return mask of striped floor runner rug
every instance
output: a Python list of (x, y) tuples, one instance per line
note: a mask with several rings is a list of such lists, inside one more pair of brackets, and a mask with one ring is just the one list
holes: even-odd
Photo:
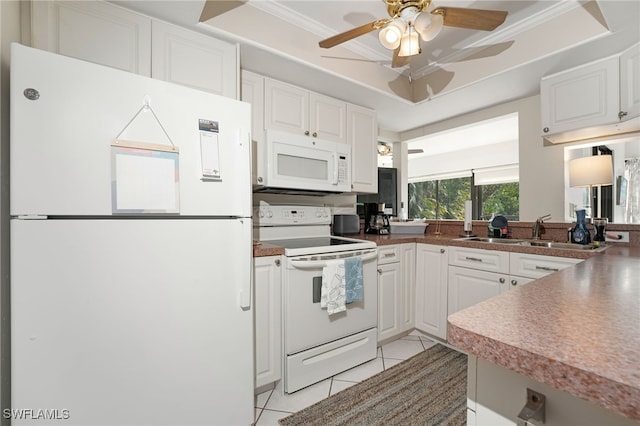
[(467, 356), (450, 348), (438, 344), (403, 362), (300, 411), (280, 420), (281, 426), (316, 425), (328, 426), (333, 425), (466, 425), (466, 416)]

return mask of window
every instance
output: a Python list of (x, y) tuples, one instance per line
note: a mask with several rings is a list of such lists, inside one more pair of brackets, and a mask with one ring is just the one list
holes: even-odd
[(475, 174), (469, 177), (429, 180), (409, 183), (409, 219), (447, 219), (464, 220), (464, 201), (471, 199), (474, 206), (473, 220), (488, 220), (495, 214), (502, 214), (509, 220), (519, 221), (519, 182), (489, 183), (481, 185), (474, 185)]

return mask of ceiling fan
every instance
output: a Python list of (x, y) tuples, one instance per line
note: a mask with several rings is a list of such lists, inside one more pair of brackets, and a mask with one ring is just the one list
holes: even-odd
[(379, 29), (379, 40), (384, 47), (393, 50), (392, 67), (400, 67), (406, 65), (411, 56), (421, 53), (419, 37), (426, 42), (435, 38), (444, 26), (448, 26), (478, 30), (491, 31), (503, 23), (507, 15), (507, 11), (502, 11), (446, 7), (431, 7), (431, 0), (382, 0), (387, 6), (387, 11), (390, 18), (381, 18), (318, 42), (321, 48), (330, 48), (375, 30)]
[[(382, 142), (378, 142), (377, 150), (379, 155), (384, 156), (392, 155), (393, 149), (392, 145)], [(408, 154), (415, 154), (424, 153), (424, 150), (420, 148), (416, 149), (408, 149)]]

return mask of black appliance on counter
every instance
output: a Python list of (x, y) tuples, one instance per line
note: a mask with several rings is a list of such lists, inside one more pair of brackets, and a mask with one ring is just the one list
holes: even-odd
[(370, 234), (386, 235), (390, 233), (389, 215), (384, 213), (385, 203), (364, 203), (365, 217), (365, 233)]

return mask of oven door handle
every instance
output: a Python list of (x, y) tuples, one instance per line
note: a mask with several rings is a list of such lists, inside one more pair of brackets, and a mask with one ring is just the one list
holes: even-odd
[[(324, 259), (316, 259), (318, 258), (310, 259), (311, 258), (291, 259), (290, 261), (291, 265), (299, 269), (313, 269), (324, 268), (326, 265), (328, 260), (337, 260), (349, 258), (358, 256), (335, 257), (333, 254), (330, 258)], [(360, 255), (359, 256), (363, 263), (370, 260), (377, 258), (377, 250), (373, 250)]]

